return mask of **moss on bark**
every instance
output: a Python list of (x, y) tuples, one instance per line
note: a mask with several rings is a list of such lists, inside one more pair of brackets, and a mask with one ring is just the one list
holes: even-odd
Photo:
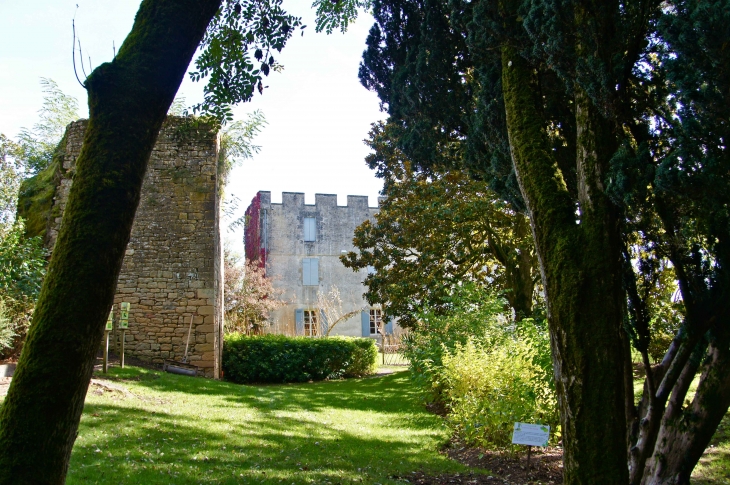
[(17, 215), (25, 220), (25, 237), (32, 237), (41, 236), (45, 241), (49, 223), (53, 216), (52, 212), (58, 181), (59, 173), (61, 169), (66, 145), (66, 136), (64, 136), (55, 151), (50, 164), (34, 176), (23, 181), (20, 187), (17, 208)]
[(144, 0), (136, 16), (134, 26), (113, 62), (100, 65), (87, 80), (90, 117), (59, 235), (19, 365), (0, 413), (0, 484), (37, 483), (63, 483), (93, 367), (93, 363), (113, 296), (125, 249), (130, 233), (148, 160), (163, 120), (209, 22), (219, 7), (220, 0), (183, 0), (175, 2)]
[(535, 88), (534, 69), (510, 46), (502, 48), (502, 80), (511, 153), (522, 192), (528, 207), (546, 293), (556, 384), (560, 406), (564, 448), (565, 484), (627, 484), (626, 437), (623, 379), (622, 294), (620, 274), (620, 249), (616, 216), (598, 184), (602, 159), (598, 146), (604, 146), (608, 136), (593, 109), (585, 103), (576, 120), (579, 125), (578, 158), (580, 183), (594, 190), (590, 205), (586, 199), (579, 207), (568, 191), (558, 165), (550, 150)]

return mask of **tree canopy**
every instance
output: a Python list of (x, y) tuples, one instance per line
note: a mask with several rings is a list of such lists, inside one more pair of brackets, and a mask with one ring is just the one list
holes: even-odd
[[(362, 84), (377, 92), (398, 135), (393, 142), (423, 174), (460, 167), (487, 181), (503, 199), (530, 217), (546, 295), (564, 437), (566, 483), (684, 483), (730, 403), (730, 327), (728, 323), (728, 164), (726, 112), (730, 95), (726, 45), (730, 36), (727, 1), (621, 1), (609, 2), (536, 0), (525, 2), (380, 0), (373, 3), (375, 20), (360, 70)], [(679, 327), (658, 368), (650, 365), (648, 354), (657, 318), (668, 319), (652, 295), (666, 291), (673, 271), (678, 287), (673, 325)], [(643, 356), (647, 376), (645, 392), (638, 406), (634, 406), (628, 362), (628, 339)], [(690, 380), (700, 374), (700, 384), (691, 404), (684, 406)], [(626, 442), (631, 450), (626, 467)]]
[(468, 283), (495, 288), (506, 299), (518, 318), (531, 316), (538, 277), (536, 256), (528, 222), (524, 215), (514, 211), (508, 203), (498, 198), (485, 182), (471, 179), (463, 171), (455, 170), (443, 172), (415, 172), (409, 159), (394, 146), (398, 139), (391, 125), (375, 124), (368, 144), (375, 150), (368, 158), (368, 163), (384, 181), (383, 200), (373, 222), (367, 220), (355, 230), (354, 244), (359, 252), (351, 252), (341, 258), (346, 266), (355, 269), (371, 269), (365, 281), (368, 290), (365, 295), (370, 304), (381, 303), (389, 317), (398, 317), (400, 326), (411, 327), (416, 326), (418, 313), (425, 307), (438, 314), (450, 312), (452, 296), (458, 286)]

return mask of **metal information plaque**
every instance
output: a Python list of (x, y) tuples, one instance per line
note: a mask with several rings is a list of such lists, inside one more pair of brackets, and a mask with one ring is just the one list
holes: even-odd
[(113, 312), (114, 314), (113, 307), (109, 314), (105, 329), (106, 331), (110, 331), (113, 330)]
[(537, 446), (546, 447), (548, 443), (550, 429), (549, 426), (523, 423), (516, 422), (514, 426), (512, 441), (513, 444), (518, 444), (532, 446)]
[(119, 329), (128, 329), (128, 323), (130, 304), (129, 302), (121, 302), (120, 307), (121, 315), (120, 313)]

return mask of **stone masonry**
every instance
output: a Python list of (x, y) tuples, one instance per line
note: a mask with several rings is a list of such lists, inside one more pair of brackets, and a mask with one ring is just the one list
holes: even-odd
[[(355, 228), (366, 220), (374, 218), (379, 208), (369, 206), (367, 196), (347, 195), (347, 206), (337, 205), (337, 196), (332, 194), (315, 194), (315, 205), (304, 204), (304, 193), (282, 192), (282, 203), (271, 203), (271, 192), (259, 191), (247, 210), (246, 243), (246, 257), (263, 265), (274, 286), (284, 291), (282, 298), (288, 302), (284, 306), (272, 312), (270, 332), (292, 335), (303, 335), (302, 323), (296, 319), (306, 311), (317, 310), (317, 292), (326, 293), (335, 285), (340, 292), (343, 313), (358, 311), (356, 315), (338, 324), (333, 331), (334, 335), (377, 337), (369, 329), (369, 310), (380, 310), (379, 306), (371, 307), (364, 299), (366, 270), (355, 272), (343, 265), (339, 258), (343, 253), (354, 250), (353, 239)], [(304, 229), (308, 219), (311, 226), (311, 233)], [(385, 328), (388, 333), (393, 332), (391, 325)]]
[[(220, 231), (220, 193), (218, 169), (218, 134), (206, 127), (194, 126), (180, 118), (169, 118), (164, 125), (151, 155), (134, 224), (119, 278), (114, 302), (115, 322), (111, 346), (120, 348), (121, 332), (117, 328), (121, 301), (130, 302), (129, 328), (126, 332), (125, 354), (158, 365), (166, 359), (183, 359), (191, 316), (193, 321), (188, 356), (190, 363), (199, 366), (201, 375), (216, 378), (220, 376), (220, 358), (222, 349), (223, 305), (223, 284), (222, 243)], [(87, 121), (81, 120), (67, 126), (65, 153), (48, 233), (49, 248), (55, 244), (71, 184)]]

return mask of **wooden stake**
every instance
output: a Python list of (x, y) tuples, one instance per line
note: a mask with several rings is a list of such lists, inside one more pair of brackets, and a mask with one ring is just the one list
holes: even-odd
[(531, 450), (532, 446), (528, 445), (527, 454), (527, 460), (528, 470), (531, 466)]
[(103, 373), (107, 373), (108, 364), (109, 342), (109, 336), (110, 332), (109, 331), (105, 331), (105, 345), (103, 359)]
[(124, 353), (125, 347), (126, 333), (126, 329), (122, 329), (122, 333), (121, 348), (120, 358), (121, 368), (124, 368), (124, 360), (125, 358)]

